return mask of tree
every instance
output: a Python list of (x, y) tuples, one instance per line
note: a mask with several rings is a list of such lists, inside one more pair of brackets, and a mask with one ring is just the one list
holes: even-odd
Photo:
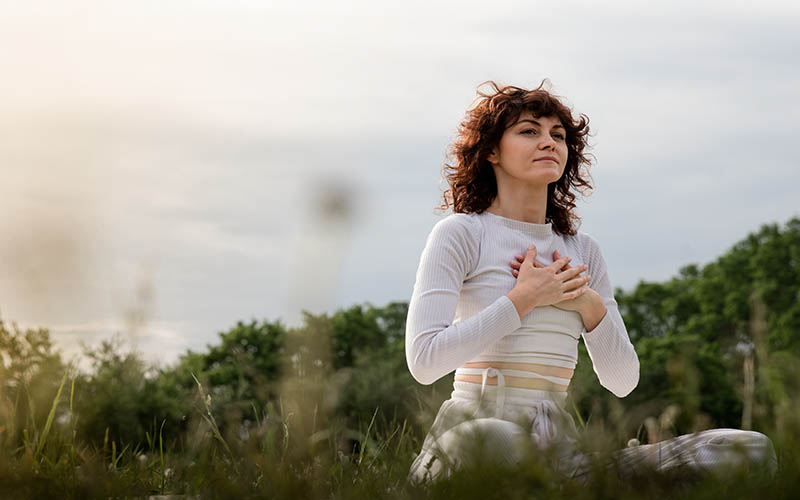
[(20, 330), (15, 323), (9, 330), (0, 318), (0, 424), (3, 428), (2, 437), (8, 441), (17, 442), (26, 428), (31, 436), (42, 427), (50, 410), (61, 380), (67, 368), (62, 361), (60, 353), (53, 345), (49, 331), (43, 328)]

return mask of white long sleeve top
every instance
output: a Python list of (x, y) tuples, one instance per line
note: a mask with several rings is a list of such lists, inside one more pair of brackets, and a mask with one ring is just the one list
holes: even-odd
[[(608, 275), (606, 263), (595, 240), (583, 232), (566, 236), (555, 233), (551, 224), (528, 223), (485, 212), (479, 214), (452, 214), (439, 221), (431, 231), (421, 256), (409, 308), (406, 329), (406, 358), (412, 376), (421, 384), (430, 384), (469, 361), (502, 361), (525, 362), (572, 368), (577, 365), (577, 340), (582, 336), (600, 383), (618, 397), (624, 397), (636, 387), (639, 377), (639, 361), (618, 309)], [(537, 247), (537, 260), (546, 265), (552, 263), (553, 250), (571, 258), (571, 266), (586, 264), (591, 278), (589, 286), (602, 296), (607, 312), (598, 325), (588, 333), (578, 313), (551, 306), (537, 307), (521, 319), (507, 294), (516, 284), (509, 263), (515, 254), (523, 253), (531, 242)]]

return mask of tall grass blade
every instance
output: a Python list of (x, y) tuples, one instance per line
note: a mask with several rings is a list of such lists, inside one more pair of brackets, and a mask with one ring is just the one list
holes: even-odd
[(160, 491), (163, 495), (165, 487), (165, 462), (163, 450), (163, 428), (166, 420), (164, 419), (159, 430), (159, 445), (160, 469), (160, 478), (161, 480)]
[(68, 368), (63, 376), (49, 413), (41, 436), (38, 442), (36, 451), (34, 455), (34, 459), (37, 459), (43, 449), (53, 421), (64, 385), (70, 370)]
[(361, 447), (359, 454), (358, 466), (360, 467), (365, 453), (367, 448), (367, 444), (369, 440), (369, 435), (379, 409), (379, 405), (375, 411), (368, 426), (364, 439), (363, 445)]
[(228, 454), (235, 468), (236, 466), (235, 457), (232, 451), (222, 436), (215, 419), (211, 411), (209, 398), (204, 398), (205, 394), (202, 385), (192, 372), (192, 377), (197, 384), (206, 409), (206, 414), (202, 416), (209, 425), (215, 438), (221, 443)]

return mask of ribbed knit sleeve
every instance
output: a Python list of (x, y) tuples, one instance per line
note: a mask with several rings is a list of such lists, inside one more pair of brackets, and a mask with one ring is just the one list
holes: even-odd
[(476, 263), (480, 249), (480, 223), (465, 214), (453, 214), (437, 222), (430, 234), (421, 256), (409, 308), (406, 329), (406, 356), (409, 369), (413, 377), (422, 384), (430, 384), (472, 359), (500, 338), (520, 328), (521, 320), (511, 300), (503, 295), (479, 312), (458, 322), (453, 322), (463, 282)]
[(639, 360), (629, 337), (614, 296), (607, 269), (607, 265), (596, 241), (582, 232), (584, 251), (584, 262), (588, 267), (588, 274), (592, 275), (588, 286), (602, 296), (607, 313), (593, 330), (582, 334), (595, 371), (601, 384), (618, 397), (625, 397), (637, 386), (639, 379)]

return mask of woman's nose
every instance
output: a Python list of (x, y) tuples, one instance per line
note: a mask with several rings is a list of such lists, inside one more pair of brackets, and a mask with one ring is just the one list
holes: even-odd
[(543, 149), (554, 149), (556, 144), (552, 137), (546, 136), (548, 137), (543, 138), (541, 142), (540, 143), (540, 147)]

